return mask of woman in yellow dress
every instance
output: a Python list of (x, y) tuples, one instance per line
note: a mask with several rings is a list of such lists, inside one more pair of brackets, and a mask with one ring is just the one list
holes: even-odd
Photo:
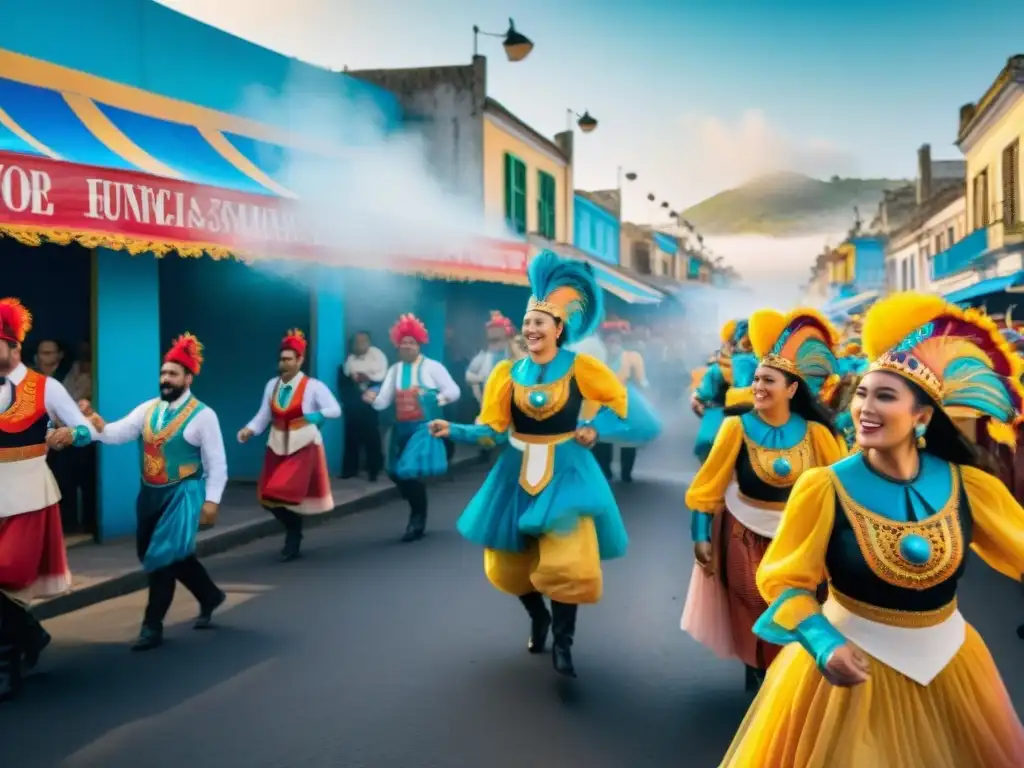
[[(766, 640), (787, 644), (770, 671), (721, 766), (728, 768), (1019, 768), (1024, 765), (1024, 730), (984, 642), (957, 610), (956, 589), (970, 547), (992, 568), (1015, 580), (1024, 572), (1024, 512), (1000, 481), (982, 469), (977, 451), (953, 425), (949, 412), (968, 407), (988, 414), (992, 436), (1006, 441), (1019, 417), (1024, 391), (1018, 381), (1024, 367), (992, 322), (974, 310), (962, 310), (935, 296), (907, 293), (884, 299), (868, 311), (863, 332), (863, 347), (873, 361), (851, 403), (859, 452), (830, 467), (804, 473), (791, 494), (779, 529), (757, 573), (758, 588), (771, 606), (754, 628)], [(831, 594), (823, 607), (813, 597), (814, 588), (827, 577)]]
[(844, 453), (827, 411), (821, 405), (816, 394), (835, 384), (836, 360), (833, 351), (837, 333), (824, 316), (814, 310), (799, 309), (785, 315), (772, 310), (757, 311), (749, 320), (749, 336), (759, 363), (754, 371), (750, 405), (729, 409), (743, 414), (726, 417), (707, 459), (687, 491), (686, 503), (692, 514), (691, 530), (696, 560), (681, 624), (682, 628), (722, 658), (738, 658), (746, 665), (747, 689), (755, 689), (780, 648), (757, 638), (752, 631), (755, 620), (768, 608), (756, 589), (755, 572), (779, 524), (781, 511), (795, 481), (804, 471), (838, 461)]
[(555, 671), (570, 678), (576, 676), (572, 655), (578, 605), (598, 603), (604, 590), (601, 561), (625, 556), (629, 539), (613, 493), (590, 449), (599, 438), (637, 443), (656, 438), (661, 426), (644, 402), (635, 401), (614, 372), (595, 358), (564, 349), (595, 331), (602, 318), (602, 294), (590, 265), (545, 251), (535, 257), (528, 268), (532, 293), (522, 325), (529, 356), (516, 362), (502, 361), (492, 371), (485, 386), (481, 412), (475, 425), (460, 425), (441, 420), (430, 423), (432, 434), (459, 442), (483, 444), (509, 443), (458, 521), (458, 530), (466, 539), (484, 548), (484, 571), (492, 586), (518, 598), (532, 620), (528, 651), (543, 653), (549, 630), (553, 633), (552, 659)]

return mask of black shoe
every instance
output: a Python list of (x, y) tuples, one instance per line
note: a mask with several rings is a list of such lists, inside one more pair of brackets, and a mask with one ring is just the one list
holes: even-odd
[(423, 529), (409, 527), (401, 538), (401, 542), (406, 543), (418, 541), (424, 537), (425, 533)]
[(623, 474), (621, 478), (623, 483), (629, 484), (633, 483), (633, 478), (631, 474)]
[(301, 555), (301, 536), (297, 536), (287, 535), (285, 541), (285, 543), (279, 558), (280, 562), (289, 562), (298, 559)]
[(1021, 624), (1017, 629), (1017, 634), (1019, 638), (1024, 639), (1024, 624)]
[(552, 657), (554, 669), (560, 674), (570, 678), (577, 678), (572, 658), (571, 650), (574, 640), (577, 606), (552, 601), (552, 620), (553, 640)]
[(537, 592), (531, 592), (519, 598), (526, 609), (531, 619), (531, 631), (527, 647), (529, 654), (539, 654), (544, 652), (548, 635), (552, 621), (551, 615), (546, 606), (542, 595)]
[(160, 647), (163, 643), (163, 632), (162, 627), (158, 628), (149, 627), (144, 625), (141, 630), (139, 637), (132, 646), (130, 650), (137, 652), (149, 651)]
[(23, 681), (21, 658), (21, 652), (6, 640), (0, 644), (0, 702), (10, 701), (18, 697), (22, 691)]
[(212, 618), (214, 611), (222, 605), (226, 599), (226, 594), (221, 590), (214, 601), (207, 605), (200, 606), (200, 613), (194, 623), (193, 628), (196, 630), (203, 630), (212, 628)]
[(28, 672), (35, 668), (38, 664), (41, 654), (52, 641), (50, 634), (29, 614), (26, 640), (23, 655), (23, 671)]

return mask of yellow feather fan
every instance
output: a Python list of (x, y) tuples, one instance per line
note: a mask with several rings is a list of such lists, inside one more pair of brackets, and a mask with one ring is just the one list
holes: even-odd
[(839, 341), (839, 333), (832, 323), (819, 310), (800, 307), (785, 314), (769, 309), (757, 310), (750, 318), (749, 334), (755, 355), (762, 357), (770, 353), (786, 329), (803, 317), (812, 320), (823, 329), (825, 340), (830, 349), (834, 351)]
[(723, 344), (731, 342), (735, 334), (738, 324), (736, 320), (729, 320), (720, 328), (720, 339)]

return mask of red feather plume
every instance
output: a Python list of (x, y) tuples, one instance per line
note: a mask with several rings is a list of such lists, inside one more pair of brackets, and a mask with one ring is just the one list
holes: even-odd
[(199, 374), (204, 360), (202, 343), (193, 334), (185, 332), (175, 340), (164, 358), (164, 362), (178, 363), (195, 376)]
[(307, 349), (307, 341), (303, 332), (299, 329), (290, 329), (282, 340), (281, 347), (281, 351), (290, 350), (296, 353), (300, 357), (304, 357)]
[(630, 332), (631, 327), (628, 321), (624, 320), (608, 320), (601, 324), (601, 331), (605, 333), (614, 333), (625, 334)]
[(16, 298), (9, 297), (0, 299), (0, 340), (21, 344), (32, 327), (32, 316), (28, 309)]
[(411, 314), (402, 314), (390, 330), (390, 339), (395, 346), (398, 346), (403, 338), (410, 337), (414, 339), (418, 344), (423, 345), (428, 343), (429, 337), (426, 327), (418, 318)]
[(486, 326), (488, 329), (499, 328), (503, 330), (507, 336), (511, 338), (515, 333), (515, 328), (512, 322), (499, 311), (492, 310), (490, 314), (490, 319)]

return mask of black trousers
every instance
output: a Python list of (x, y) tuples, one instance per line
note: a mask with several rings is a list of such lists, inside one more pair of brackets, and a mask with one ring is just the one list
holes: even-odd
[[(593, 453), (606, 477), (612, 478), (612, 465), (614, 449), (613, 445), (609, 443), (598, 443), (594, 446)], [(621, 447), (620, 452), (620, 467), (622, 477), (627, 479), (631, 478), (636, 459), (637, 449), (630, 447)]]
[(202, 607), (212, 606), (217, 600), (221, 592), (197, 557), (193, 555), (185, 559), (148, 574), (149, 596), (144, 616), (144, 625), (156, 630), (162, 627), (163, 621), (172, 603), (178, 580), (184, 585)]
[[(408, 502), (410, 509), (407, 531), (422, 533), (425, 529), (428, 511), (427, 486), (422, 480), (403, 480), (393, 475), (389, 475), (390, 479), (394, 482), (398, 489), (401, 497)], [(454, 451), (454, 443), (446, 439), (445, 446), (449, 461)], [(399, 452), (404, 449), (405, 445), (411, 437), (411, 433), (400, 440), (397, 447)]]
[(302, 538), (303, 534), (303, 520), (302, 516), (293, 511), (283, 507), (273, 507), (268, 509), (281, 524), (285, 530), (286, 536), (286, 544), (291, 545), (298, 545)]
[[(178, 580), (188, 589), (202, 606), (213, 605), (221, 593), (194, 554), (182, 560), (148, 574), (149, 597), (144, 616), (144, 625), (152, 629), (160, 629), (172, 602)], [(137, 524), (136, 537), (137, 557), (142, 561), (150, 545), (152, 538), (165, 510), (153, 502), (153, 497), (147, 497), (150, 492), (144, 485), (137, 501)]]
[(361, 455), (365, 453), (367, 474), (373, 479), (381, 472), (384, 462), (378, 411), (362, 400), (349, 403), (345, 411), (345, 433), (342, 477), (346, 478), (358, 475)]

